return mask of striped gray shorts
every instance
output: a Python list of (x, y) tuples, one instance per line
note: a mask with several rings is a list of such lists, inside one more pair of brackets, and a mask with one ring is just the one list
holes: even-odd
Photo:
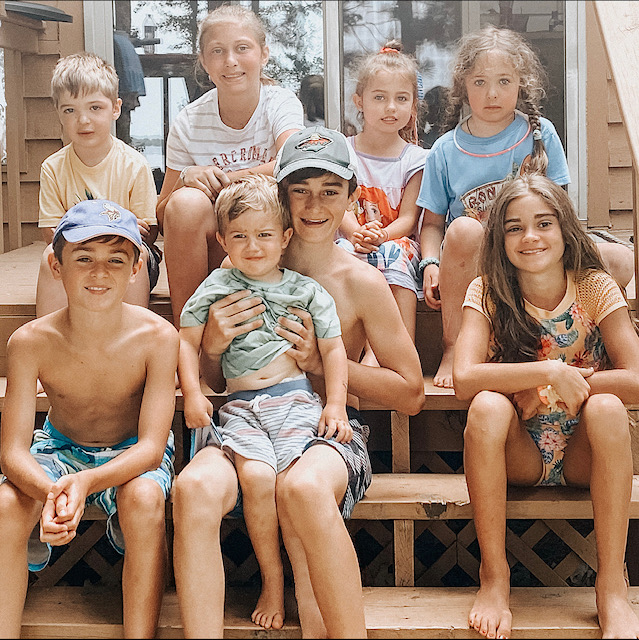
[[(356, 503), (362, 499), (371, 481), (371, 467), (367, 449), (369, 428), (361, 419), (359, 412), (347, 406), (349, 422), (353, 430), (353, 439), (347, 443), (336, 442), (334, 437), (328, 440), (317, 435), (317, 428), (322, 409), (320, 397), (313, 393), (309, 380), (305, 378), (282, 383), (257, 391), (238, 392), (229, 396), (229, 400), (219, 411), (219, 426), (212, 420), (210, 426), (191, 430), (191, 458), (201, 449), (210, 445), (220, 447), (231, 458), (235, 452), (249, 459), (265, 461), (278, 473), (286, 468), (312, 446), (319, 445), (330, 446), (338, 452), (346, 464), (348, 475), (348, 486), (340, 507), (343, 518), (349, 518)], [(229, 515), (241, 516), (243, 503), (239, 486), (237, 504)]]
[(234, 453), (248, 459), (261, 461), (269, 465), (278, 473), (289, 467), (291, 463), (301, 456), (305, 446), (317, 433), (319, 420), (322, 412), (322, 403), (318, 395), (313, 392), (309, 380), (303, 379), (283, 383), (258, 391), (238, 392), (229, 395), (229, 401), (219, 409), (219, 426), (216, 426), (221, 448), (232, 458)]

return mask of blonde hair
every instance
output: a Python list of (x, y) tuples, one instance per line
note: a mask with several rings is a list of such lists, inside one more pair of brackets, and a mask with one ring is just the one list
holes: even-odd
[(215, 201), (215, 212), (217, 219), (219, 233), (224, 236), (229, 223), (247, 211), (263, 211), (273, 214), (281, 221), (283, 230), (288, 229), (291, 225), (290, 213), (282, 207), (279, 200), (277, 182), (273, 177), (263, 174), (250, 174), (233, 182), (221, 190)]
[[(262, 51), (266, 46), (266, 33), (259, 17), (251, 10), (240, 5), (222, 5), (209, 12), (199, 25), (197, 37), (198, 48), (200, 55), (198, 58), (198, 65), (201, 67), (200, 57), (204, 49), (206, 33), (217, 24), (232, 21), (237, 22), (251, 31), (256, 41), (259, 45)], [(262, 84), (271, 85), (277, 84), (275, 80), (265, 75), (262, 70), (260, 78)]]
[(500, 51), (509, 56), (510, 60), (520, 79), (517, 108), (528, 116), (533, 134), (533, 150), (527, 171), (545, 173), (548, 164), (548, 160), (540, 134), (541, 128), (540, 120), (541, 116), (540, 104), (545, 95), (544, 85), (547, 81), (547, 75), (538, 57), (524, 38), (519, 34), (509, 29), (489, 25), (483, 29), (465, 35), (459, 40), (452, 73), (452, 86), (448, 92), (448, 101), (446, 112), (445, 130), (454, 128), (459, 121), (463, 106), (468, 103), (465, 80), (473, 70), (480, 55), (490, 51)]
[[(398, 132), (401, 138), (407, 142), (418, 144), (417, 122), (418, 112), (418, 71), (417, 64), (414, 58), (402, 53), (403, 45), (397, 40), (391, 40), (378, 52), (367, 56), (360, 61), (357, 71), (357, 81), (355, 93), (361, 98), (366, 87), (371, 79), (380, 71), (387, 71), (394, 74), (402, 75), (410, 85), (413, 94), (412, 113), (408, 123)], [(358, 114), (358, 119), (364, 119), (361, 110)]]
[(63, 92), (67, 92), (74, 98), (96, 92), (102, 93), (115, 105), (118, 99), (119, 81), (115, 68), (110, 64), (95, 54), (86, 52), (81, 52), (60, 58), (55, 66), (51, 82), (51, 94), (55, 107), (58, 108)]

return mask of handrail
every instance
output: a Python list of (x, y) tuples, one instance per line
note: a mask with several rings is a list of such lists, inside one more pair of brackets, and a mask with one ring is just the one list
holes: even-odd
[(638, 235), (639, 191), (639, 84), (637, 80), (639, 76), (639, 3), (631, 1), (615, 1), (595, 0), (594, 7), (611, 74), (616, 90), (621, 113), (631, 152), (633, 171), (633, 237), (634, 247), (636, 300), (639, 300), (639, 240)]

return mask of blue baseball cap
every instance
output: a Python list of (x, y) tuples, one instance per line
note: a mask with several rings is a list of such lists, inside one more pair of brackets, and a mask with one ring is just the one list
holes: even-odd
[(102, 199), (103, 200), (85, 200), (72, 207), (61, 219), (55, 230), (53, 243), (61, 234), (67, 242), (78, 243), (103, 235), (114, 235), (123, 237), (129, 240), (141, 250), (142, 242), (136, 216), (128, 210), (111, 201)]
[(296, 132), (287, 139), (280, 149), (277, 156), (273, 174), (278, 182), (295, 171), (307, 168), (319, 168), (335, 174), (344, 179), (348, 180), (357, 175), (357, 155), (342, 133), (322, 126), (314, 126)]

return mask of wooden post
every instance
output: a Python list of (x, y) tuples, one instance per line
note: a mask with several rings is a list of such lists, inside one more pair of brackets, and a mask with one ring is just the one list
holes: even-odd
[(392, 469), (393, 473), (410, 473), (410, 445), (409, 416), (405, 414), (395, 411), (391, 411), (391, 438), (392, 460)]
[(21, 222), (20, 217), (22, 209), (20, 199), (20, 167), (21, 147), (25, 141), (24, 120), (22, 114), (24, 108), (21, 55), (20, 51), (5, 49), (4, 57), (5, 87), (7, 98), (6, 120), (7, 172), (7, 200), (6, 205), (8, 229), (8, 249), (13, 250), (22, 246)]
[(395, 586), (404, 587), (414, 586), (414, 520), (394, 520), (394, 548)]

